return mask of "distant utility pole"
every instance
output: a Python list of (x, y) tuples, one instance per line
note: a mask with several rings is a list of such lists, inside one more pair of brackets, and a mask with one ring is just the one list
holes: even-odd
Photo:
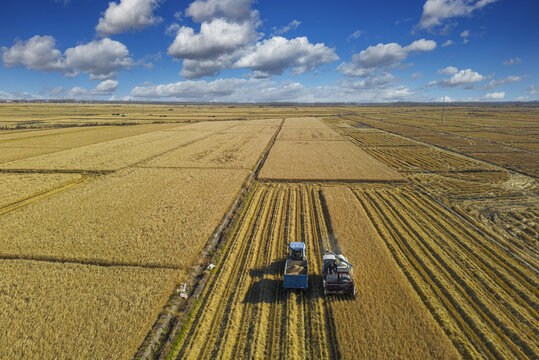
[(443, 106), (442, 111), (441, 122), (443, 126), (444, 119), (445, 103), (445, 95), (443, 98)]
[(249, 88), (249, 106), (248, 115), (248, 119), (251, 120), (251, 93)]

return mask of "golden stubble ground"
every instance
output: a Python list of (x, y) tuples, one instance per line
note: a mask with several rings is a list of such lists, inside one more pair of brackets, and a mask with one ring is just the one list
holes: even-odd
[(405, 277), (365, 212), (350, 189), (342, 186), (322, 187), (322, 193), (327, 204), (331, 227), (337, 245), (354, 265), (354, 273), (358, 292), (354, 301), (344, 301), (337, 296), (331, 302), (335, 322), (337, 326), (337, 338), (345, 358), (355, 359), (455, 359), (460, 357), (458, 353)]

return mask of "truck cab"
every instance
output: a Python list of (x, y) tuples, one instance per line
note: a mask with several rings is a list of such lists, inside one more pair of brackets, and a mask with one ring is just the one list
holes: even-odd
[(291, 242), (289, 245), (289, 249), (284, 272), (284, 288), (300, 289), (304, 290), (308, 288), (308, 263), (305, 251), (306, 247), (304, 242)]

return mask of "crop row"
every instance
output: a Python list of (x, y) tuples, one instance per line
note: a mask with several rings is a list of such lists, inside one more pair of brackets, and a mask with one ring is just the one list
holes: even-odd
[(374, 190), (356, 188), (355, 193), (404, 272), (434, 316), (464, 357), (511, 358), (531, 359), (539, 357), (539, 349), (535, 338), (539, 330), (537, 309), (539, 305), (538, 298), (537, 278), (535, 272), (509, 255), (480, 231), (428, 197), (410, 188)]
[(171, 355), (181, 358), (307, 358), (328, 359), (338, 355), (338, 349), (333, 337), (331, 319), (328, 315), (328, 308), (323, 296), (320, 282), (311, 281), (308, 293), (286, 292), (282, 287), (282, 272), (287, 249), (287, 243), (291, 241), (306, 241), (312, 272), (319, 273), (321, 234), (319, 230), (323, 215), (319, 212), (315, 212), (313, 204), (316, 200), (316, 192), (311, 188), (294, 185), (290, 186), (280, 185), (268, 186), (259, 184), (254, 189), (236, 228), (234, 236), (229, 242), (202, 296), (200, 306), (192, 326)]

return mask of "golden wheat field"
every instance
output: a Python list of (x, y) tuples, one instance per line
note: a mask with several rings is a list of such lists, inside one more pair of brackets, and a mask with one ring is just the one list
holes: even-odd
[[(538, 108), (448, 106), (442, 119), (438, 106), (265, 106), (157, 104), (22, 104), (0, 104), (0, 358), (121, 359), (535, 359), (539, 358), (539, 263)], [(322, 256), (325, 248), (345, 255), (353, 265), (357, 295), (325, 295), (322, 282)], [(282, 287), (287, 245), (295, 240), (306, 243), (309, 288), (303, 292)]]

